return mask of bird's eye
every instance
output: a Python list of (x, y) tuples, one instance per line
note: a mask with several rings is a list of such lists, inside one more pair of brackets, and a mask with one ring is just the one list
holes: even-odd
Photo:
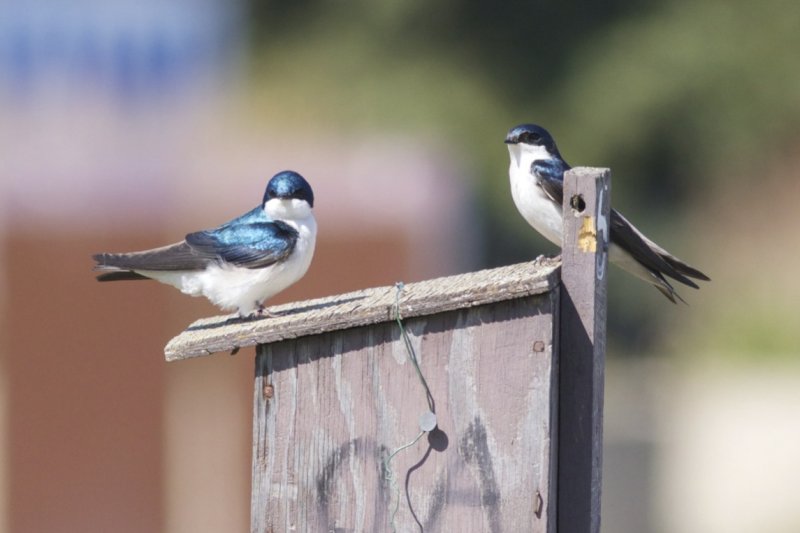
[(531, 132), (526, 132), (521, 135), (522, 142), (529, 144), (536, 144), (541, 141), (541, 137), (539, 134)]

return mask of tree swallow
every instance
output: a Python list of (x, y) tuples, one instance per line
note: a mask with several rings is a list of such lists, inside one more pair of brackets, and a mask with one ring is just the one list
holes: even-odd
[(204, 296), (224, 311), (237, 311), (240, 317), (266, 314), (263, 302), (296, 282), (305, 274), (310, 265), (314, 251), (317, 227), (313, 213), (314, 195), (309, 183), (298, 173), (284, 170), (272, 177), (267, 185), (261, 205), (246, 213), (216, 228), (187, 234), (183, 241), (171, 245), (143, 251), (126, 253), (102, 253), (92, 256), (97, 263), (94, 269), (103, 272), (96, 277), (100, 281), (152, 279), (174, 286), (190, 296)]
[[(562, 246), (562, 209), (564, 173), (571, 168), (562, 158), (551, 135), (542, 127), (532, 124), (522, 124), (511, 129), (505, 139), (510, 155), (509, 175), (513, 200), (520, 213), (530, 225), (546, 238), (558, 246)], [(651, 284), (675, 304), (677, 299), (683, 301), (665, 276), (694, 288), (700, 288), (690, 278), (711, 281), (706, 275), (673, 256), (645, 236), (617, 211), (611, 208), (611, 221), (609, 259), (621, 268)]]

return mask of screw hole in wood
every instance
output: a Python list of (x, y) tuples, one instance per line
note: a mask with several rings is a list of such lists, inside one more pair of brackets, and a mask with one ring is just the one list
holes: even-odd
[(570, 206), (579, 214), (583, 213), (586, 208), (586, 204), (584, 199), (582, 195), (578, 194), (572, 196), (570, 200)]

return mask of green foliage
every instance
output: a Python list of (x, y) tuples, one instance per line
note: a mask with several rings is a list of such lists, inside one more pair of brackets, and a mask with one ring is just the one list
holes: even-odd
[[(673, 0), (645, 10), (630, 2), (511, 3), (393, 1), (376, 3), (363, 0), (347, 2), (276, 2), (254, 3), (257, 83), (272, 88), (265, 95), (297, 103), (317, 120), (354, 129), (386, 129), (430, 133), (467, 147), (483, 179), (493, 185), (505, 155), (498, 140), (511, 124), (532, 120), (547, 125), (561, 142), (566, 158), (575, 163), (613, 166), (619, 184), (615, 197), (631, 203), (655, 203), (667, 211), (688, 201), (687, 191), (705, 188), (710, 179), (729, 179), (734, 168), (741, 177), (763, 164), (764, 155), (783, 148), (787, 135), (797, 133), (800, 114), (800, 82), (796, 58), (800, 45), (800, 4), (784, 0), (755, 3), (739, 0), (701, 3)], [(501, 205), (494, 186), (486, 186), (493, 205)]]
[(800, 49), (800, 4), (779, 0), (761, 3), (741, 1), (693, 3), (674, 0), (649, 17), (623, 21), (611, 27), (596, 47), (577, 54), (571, 78), (564, 83), (563, 107), (568, 128), (600, 128), (604, 136), (600, 140), (575, 134), (575, 144), (586, 153), (589, 160), (600, 160), (604, 154), (627, 153), (638, 176), (655, 169), (656, 176), (663, 173), (649, 165), (636, 165), (635, 161), (648, 161), (642, 154), (667, 149), (682, 165), (665, 175), (689, 189), (703, 179), (730, 179), (729, 171), (739, 168), (738, 177), (744, 177), (754, 170), (763, 170), (764, 156), (779, 155), (790, 133), (797, 133), (800, 114), (800, 78), (796, 51)]

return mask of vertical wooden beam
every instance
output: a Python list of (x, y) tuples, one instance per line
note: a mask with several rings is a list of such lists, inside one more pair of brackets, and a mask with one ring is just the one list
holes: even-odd
[(563, 202), (563, 232), (560, 319), (558, 469), (558, 531), (564, 533), (598, 533), (600, 529), (603, 399), (606, 333), (607, 285), (610, 197), (610, 173), (609, 169), (577, 168), (566, 173)]
[(275, 426), (274, 421), (274, 412), (270, 411), (270, 401), (274, 394), (274, 389), (270, 381), (271, 361), (269, 352), (264, 344), (256, 347), (253, 425), (252, 473), (251, 510), (251, 533), (265, 533), (269, 531), (267, 507), (264, 503), (267, 499), (270, 480), (266, 479), (267, 465), (270, 459), (268, 455), (271, 451), (268, 446), (267, 431)]

